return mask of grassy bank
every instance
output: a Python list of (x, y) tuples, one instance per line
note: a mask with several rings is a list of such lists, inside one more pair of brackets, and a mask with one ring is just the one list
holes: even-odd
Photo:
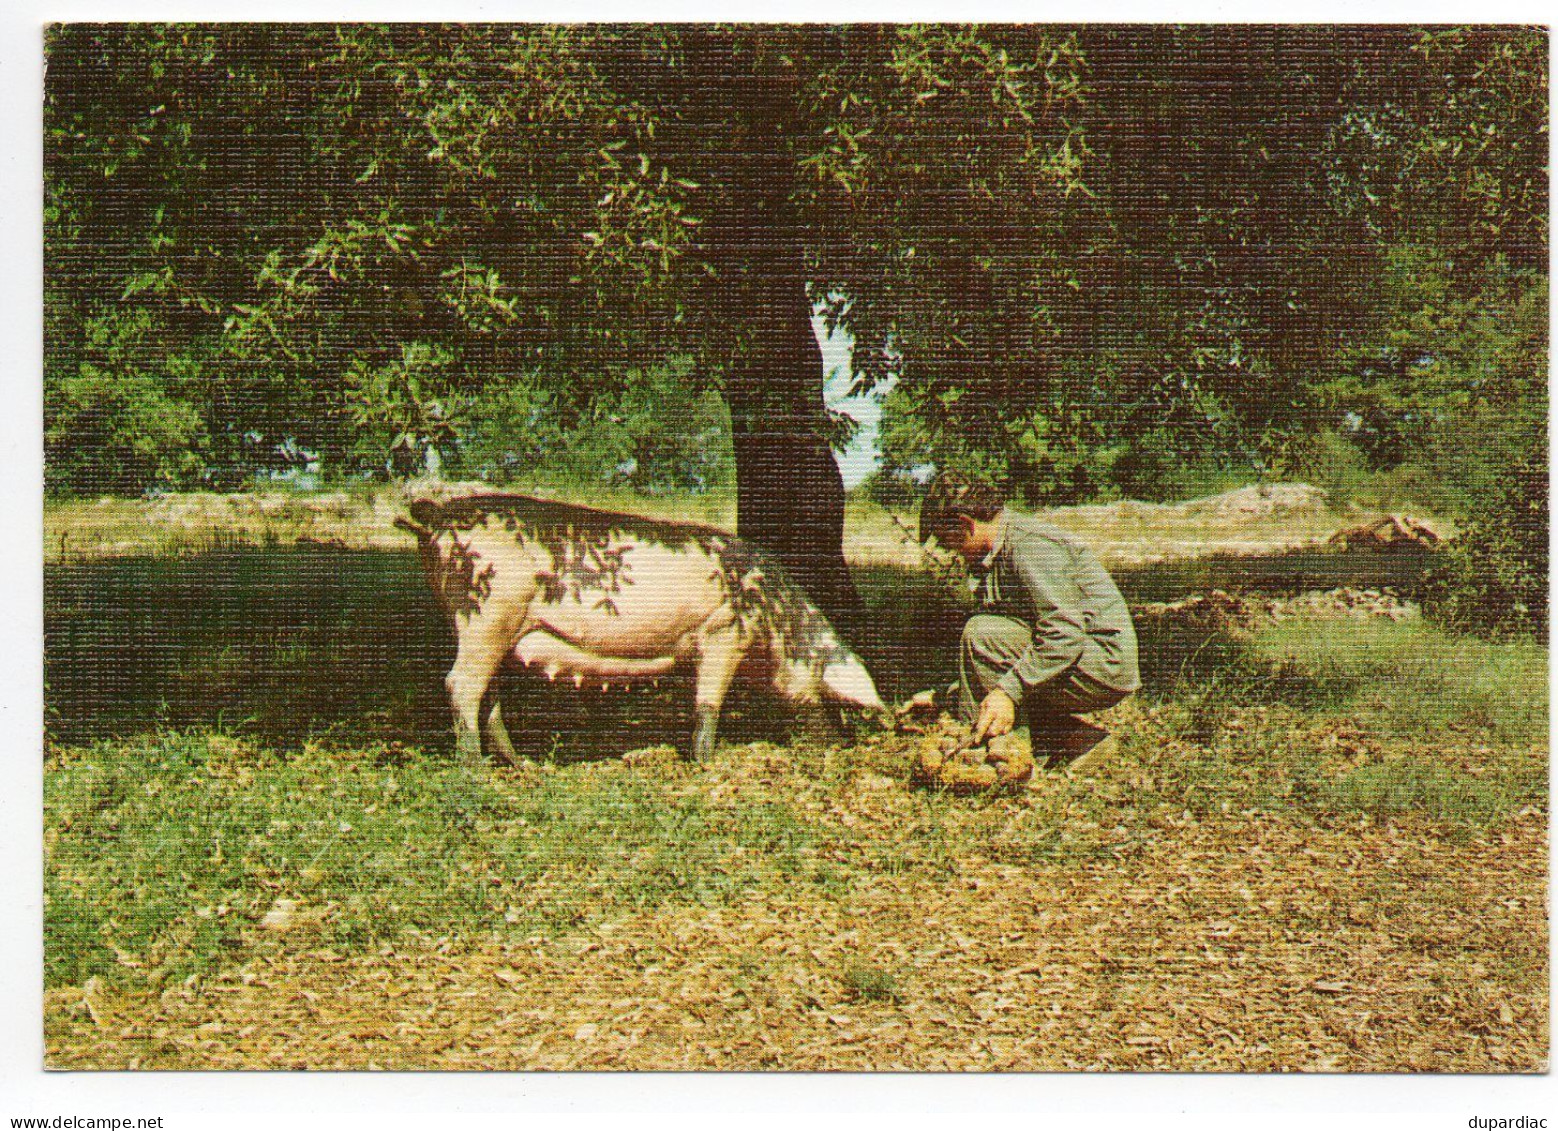
[[(334, 490), (308, 491), (279, 488), (261, 492), (187, 493), (145, 498), (49, 499), (44, 507), (44, 556), (51, 565), (114, 557), (169, 557), (245, 548), (264, 548), (319, 541), (355, 549), (403, 548), (411, 543), (407, 535), (393, 526), (396, 517), (405, 514), (405, 494), (402, 487), (365, 483)], [(624, 489), (539, 483), (502, 489), (587, 503), (597, 507), (734, 528), (735, 503), (733, 494), (644, 495)]]
[[(45, 561), (68, 563), (106, 557), (179, 555), (238, 548), (326, 542), (357, 549), (400, 548), (408, 538), (392, 524), (404, 508), (405, 489), (363, 482), (336, 490), (304, 491), (283, 488), (227, 494), (193, 493), (147, 498), (48, 499), (44, 507)], [(1338, 530), (1381, 512), (1345, 502), (1332, 507), (1311, 494), (1300, 505), (1264, 511), (1217, 505), (1217, 498), (1166, 505), (1129, 502), (1045, 510), (1043, 517), (1086, 538), (1111, 566), (1138, 567), (1221, 554), (1244, 557), (1320, 545)], [(540, 482), (502, 488), (664, 519), (696, 521), (731, 531), (736, 525), (735, 496), (730, 492), (647, 495), (621, 488)], [(914, 509), (891, 510), (856, 492), (847, 498), (846, 554), (853, 565), (921, 569), (925, 562), (914, 540)]]

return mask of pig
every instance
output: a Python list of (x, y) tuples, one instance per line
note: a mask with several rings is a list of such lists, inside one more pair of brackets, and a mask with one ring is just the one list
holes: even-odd
[(793, 707), (839, 705), (882, 719), (888, 714), (865, 665), (769, 554), (721, 530), (691, 523), (663, 521), (515, 494), (477, 494), (445, 500), (416, 499), (396, 524), (416, 535), (428, 577), (456, 632), (458, 653), (446, 680), (459, 751), (479, 757), (484, 736), (498, 757), (515, 762), (514, 748), (502, 718), (493, 680), (503, 666), (517, 664), (578, 685), (632, 685), (690, 664), (695, 674), (695, 723), (690, 752), (696, 761), (714, 750), (721, 706), (739, 668), (761, 672), (774, 692)]

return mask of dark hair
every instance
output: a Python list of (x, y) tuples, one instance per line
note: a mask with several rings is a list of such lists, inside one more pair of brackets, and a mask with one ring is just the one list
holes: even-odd
[(931, 484), (920, 509), (919, 536), (922, 543), (933, 537), (945, 544), (947, 540), (943, 535), (955, 529), (960, 515), (979, 521), (990, 521), (998, 515), (1005, 505), (1003, 496), (989, 482), (951, 470), (938, 474)]

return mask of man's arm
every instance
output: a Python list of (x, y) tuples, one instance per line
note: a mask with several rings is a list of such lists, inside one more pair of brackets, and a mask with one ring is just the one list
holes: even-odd
[(1011, 541), (1013, 562), (1031, 606), (1033, 619), (1033, 639), (1030, 646), (996, 686), (1018, 704), (1028, 691), (1058, 676), (1078, 660), (1084, 649), (1086, 630), (1079, 605), (1080, 595), (1072, 577), (1073, 563), (1066, 547), (1044, 538), (1026, 537)]

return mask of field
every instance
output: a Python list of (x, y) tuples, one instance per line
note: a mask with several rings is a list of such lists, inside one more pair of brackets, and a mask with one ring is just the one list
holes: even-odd
[[(721, 748), (708, 765), (682, 763), (671, 748), (687, 728), (688, 693), (580, 695), (522, 683), (510, 690), (532, 764), (519, 770), (456, 763), (440, 683), (452, 648), (387, 496), (363, 493), (50, 504), (46, 520), (45, 1031), (47, 1064), (57, 1068), (911, 1069), (1541, 1072), (1547, 1068), (1547, 649), (1453, 638), (1410, 614), (1427, 553), (1336, 552), (1324, 539), (1357, 518), (1298, 495), (1162, 509), (1127, 503), (1053, 514), (1097, 544), (1136, 606), (1219, 590), (1270, 597), (1389, 588), (1396, 598), (1290, 600), (1280, 620), (1181, 620), (1143, 608), (1144, 692), (1110, 714), (1122, 752), (1087, 775), (1045, 774), (1021, 794), (960, 798), (908, 787), (909, 736), (861, 729), (844, 745), (795, 736), (758, 693), (733, 701)], [(963, 607), (878, 507), (851, 510), (850, 555), (878, 631), (865, 648), (885, 694), (897, 699), (948, 678)], [(614, 505), (729, 523), (726, 502), (620, 499)]]

